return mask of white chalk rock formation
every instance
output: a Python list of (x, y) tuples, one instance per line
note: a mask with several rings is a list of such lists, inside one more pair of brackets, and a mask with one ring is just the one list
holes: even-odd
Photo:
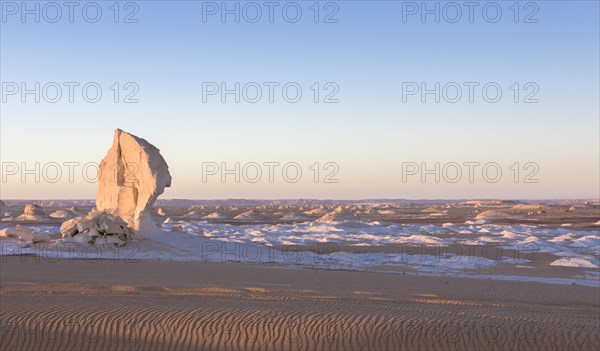
[(53, 218), (60, 219), (70, 219), (79, 216), (81, 216), (81, 214), (74, 212), (70, 210), (58, 210), (53, 212), (49, 215), (49, 216)]
[(116, 128), (112, 146), (100, 164), (99, 171), (99, 183), (96, 199), (96, 210), (91, 211), (88, 215), (74, 218), (63, 223), (60, 229), (63, 238), (80, 243), (118, 245), (123, 245), (138, 234), (150, 236), (159, 229), (158, 225), (153, 221), (151, 213), (153, 204), (159, 195), (163, 193), (165, 187), (169, 187), (171, 183), (171, 177), (166, 162), (160, 154), (158, 149), (145, 140)]
[(238, 220), (257, 221), (267, 220), (267, 217), (257, 211), (253, 209), (244, 212), (234, 217), (234, 219)]
[(318, 207), (308, 211), (306, 211), (303, 213), (310, 215), (321, 215), (321, 216), (326, 214), (329, 213), (329, 210), (322, 205)]
[(202, 217), (205, 219), (220, 219), (220, 220), (224, 219), (228, 219), (229, 218), (225, 215), (218, 212), (214, 212)]
[(356, 215), (348, 208), (340, 206), (333, 211), (324, 215), (317, 219), (317, 221), (322, 222), (339, 222), (356, 221), (357, 219)]
[(99, 170), (99, 186), (96, 198), (96, 208), (100, 211), (105, 211), (126, 221), (128, 225), (136, 231), (141, 231), (143, 226), (156, 226), (151, 217), (150, 210), (158, 196), (163, 193), (165, 188), (171, 185), (171, 176), (169, 172), (167, 163), (161, 155), (158, 149), (145, 140), (116, 128), (114, 135), (113, 144), (105, 158), (101, 162)]
[(77, 217), (65, 222), (61, 226), (60, 231), (63, 237), (80, 243), (99, 244), (112, 244), (123, 245), (133, 238), (134, 232), (129, 228), (127, 223), (122, 219), (109, 213), (102, 211), (93, 210), (88, 215), (81, 217)]
[(286, 212), (281, 218), (280, 216), (280, 220), (289, 221), (307, 221), (312, 219), (313, 218), (307, 215), (306, 215), (301, 212), (293, 210)]
[[(380, 209), (379, 214), (384, 215), (394, 215), (395, 213), (395, 211), (391, 210), (381, 210)], [(371, 213), (371, 211), (367, 212), (370, 213)]]
[(19, 220), (38, 220), (42, 219), (47, 216), (46, 215), (42, 210), (40, 206), (35, 204), (27, 204), (24, 209), (23, 214), (22, 214), (16, 218)]
[(490, 210), (479, 213), (475, 218), (476, 219), (501, 219), (499, 220), (506, 219), (518, 219), (522, 218), (520, 216), (496, 210)]
[(12, 238), (24, 241), (30, 241), (33, 239), (34, 235), (29, 229), (25, 227), (20, 225), (16, 225), (16, 227), (10, 228), (6, 228), (2, 230), (0, 230), (0, 237)]

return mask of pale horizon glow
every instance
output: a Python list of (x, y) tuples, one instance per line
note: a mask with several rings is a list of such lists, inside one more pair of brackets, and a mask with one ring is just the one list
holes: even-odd
[[(62, 167), (63, 175), (58, 182), (36, 181), (29, 174), (23, 183), (20, 173), (7, 175), (7, 164), (33, 164), (99, 163), (112, 143), (113, 129), (120, 128), (145, 139), (160, 149), (170, 168), (174, 183), (159, 199), (600, 199), (600, 94), (598, 2), (539, 2), (539, 23), (525, 24), (503, 19), (499, 22), (422, 23), (416, 20), (402, 23), (402, 2), (339, 2), (338, 23), (288, 22), (230, 23), (202, 22), (202, 3), (194, 1), (177, 2), (177, 6), (167, 6), (165, 1), (139, 2), (138, 23), (87, 22), (27, 23), (11, 20), (1, 24), (0, 64), (1, 82), (99, 82), (105, 94), (98, 103), (58, 101), (21, 103), (17, 95), (0, 104), (0, 159), (3, 166), (0, 199), (94, 199), (97, 185), (82, 178), (80, 165), (71, 183)], [(420, 103), (418, 95), (402, 102), (402, 82), (497, 82), (503, 89), (503, 98), (497, 103), (474, 101)], [(220, 103), (218, 95), (203, 103), (202, 82), (281, 82), (297, 82), (304, 90), (299, 103), (258, 101)], [(264, 170), (260, 182), (220, 180), (218, 174), (203, 180), (203, 163), (233, 164), (298, 163), (303, 173), (298, 183), (287, 182), (280, 174), (270, 183)], [(464, 168), (460, 182), (420, 180), (418, 173), (403, 181), (403, 163), (433, 164), (497, 163), (503, 172), (498, 183), (486, 181), (479, 172), (471, 184)], [(119, 81), (122, 95), (124, 83), (134, 82), (139, 86), (138, 103), (114, 103), (110, 86)], [(513, 103), (512, 83), (536, 82), (538, 103)], [(339, 86), (338, 103), (314, 103), (311, 85), (319, 81), (323, 100), (325, 83), (334, 82)], [(328, 162), (336, 165), (335, 183), (324, 182)], [(536, 183), (523, 182), (534, 168), (522, 168), (534, 162)], [(320, 168), (316, 184), (312, 167), (317, 162)], [(514, 182), (516, 162), (519, 167), (518, 181)]]

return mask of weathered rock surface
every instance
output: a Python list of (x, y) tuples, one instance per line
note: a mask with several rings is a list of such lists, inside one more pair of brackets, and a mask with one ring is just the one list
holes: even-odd
[(49, 234), (45, 232), (40, 233), (34, 234), (32, 239), (31, 240), (32, 244), (48, 242), (51, 241), (51, 238)]
[(33, 204), (27, 204), (24, 209), (23, 214), (17, 217), (17, 219), (22, 220), (37, 220), (42, 219), (47, 216), (46, 215), (42, 210), (42, 209), (39, 205)]
[(129, 241), (135, 234), (124, 220), (107, 212), (94, 210), (87, 215), (82, 217), (77, 217), (67, 221), (62, 224), (60, 230), (63, 238), (73, 238), (73, 240), (80, 243), (101, 244), (112, 244), (123, 245)]
[(169, 172), (167, 163), (161, 155), (158, 149), (143, 139), (117, 129), (114, 133), (113, 143), (106, 156), (100, 164), (99, 185), (96, 200), (96, 207), (99, 211), (103, 211), (119, 217), (126, 221), (130, 227), (137, 231), (141, 230), (142, 225), (149, 225), (153, 222), (151, 218), (150, 209), (159, 195), (163, 193), (165, 188), (171, 185), (171, 176)]
[(49, 215), (50, 217), (60, 219), (69, 219), (81, 215), (69, 210), (58, 210), (56, 211), (55, 211)]
[(96, 198), (96, 209), (92, 211), (86, 216), (73, 218), (63, 223), (60, 229), (63, 238), (81, 243), (124, 245), (137, 234), (147, 232), (148, 236), (159, 228), (152, 218), (152, 207), (156, 199), (171, 183), (171, 177), (165, 160), (160, 154), (158, 149), (145, 140), (120, 130), (115, 129), (113, 143), (107, 154), (100, 164), (99, 171), (99, 183)]
[(33, 239), (34, 235), (29, 229), (23, 226), (19, 225), (17, 225), (17, 226), (0, 230), (0, 237), (4, 237), (16, 239), (24, 241), (30, 241)]

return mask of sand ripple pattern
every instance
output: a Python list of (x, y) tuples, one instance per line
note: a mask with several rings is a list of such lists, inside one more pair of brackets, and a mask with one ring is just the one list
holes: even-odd
[[(597, 312), (600, 305), (588, 306), (584, 305), (543, 307), (529, 301), (463, 301), (458, 298), (442, 299), (436, 296), (396, 294), (368, 294), (356, 291), (353, 295), (329, 296), (310, 290), (282, 290), (253, 287), (233, 289), (219, 287), (197, 288), (149, 287), (121, 285), (104, 286), (80, 285), (49, 285), (21, 284), (1, 287), (0, 341), (2, 350), (310, 350), (572, 350), (595, 350), (600, 343), (598, 332), (600, 327)], [(27, 298), (28, 306), (16, 308), (12, 302)]]

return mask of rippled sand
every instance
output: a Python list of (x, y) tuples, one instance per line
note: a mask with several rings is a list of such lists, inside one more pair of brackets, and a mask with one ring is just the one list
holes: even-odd
[(0, 271), (1, 349), (6, 350), (194, 350), (198, 349), (309, 350), (439, 350), (594, 350), (599, 346), (600, 311), (599, 290), (592, 287), (429, 276), (298, 269), (286, 269), (276, 265), (256, 265), (219, 263), (93, 260), (39, 260), (32, 256), (3, 257)]

